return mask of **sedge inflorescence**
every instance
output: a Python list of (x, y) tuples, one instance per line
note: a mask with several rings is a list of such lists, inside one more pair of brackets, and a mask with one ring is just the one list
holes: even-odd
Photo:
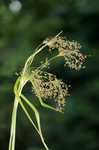
[[(36, 72), (32, 71), (33, 75), (36, 74), (35, 75), (35, 76), (34, 83), (36, 87), (38, 90), (39, 96), (44, 99), (54, 99), (55, 101), (57, 106), (56, 107), (56, 111), (62, 112), (65, 104), (65, 98), (68, 94), (68, 88), (66, 84), (61, 80), (57, 79), (58, 78), (54, 75), (50, 73), (46, 72), (39, 71), (41, 72), (35, 71)], [(36, 92), (34, 86), (33, 88), (33, 92), (34, 92), (36, 96), (38, 96)], [(34, 78), (33, 76), (32, 77)]]
[(77, 70), (81, 70), (79, 69), (84, 68), (83, 64), (85, 60), (86, 56), (81, 53), (80, 54), (80, 49), (83, 47), (76, 41), (69, 41), (64, 38), (66, 37), (63, 37), (59, 35), (55, 37), (51, 40), (48, 39), (48, 38), (42, 43), (47, 43), (47, 44), (49, 47), (49, 51), (56, 50), (57, 48), (58, 52), (58, 56), (63, 56), (65, 60), (65, 65), (69, 66), (71, 68)]
[[(48, 72), (44, 71), (45, 67), (46, 68), (48, 69), (52, 61), (58, 57), (63, 57), (65, 62), (64, 65), (76, 70), (81, 70), (79, 69), (84, 68), (83, 64), (85, 60), (86, 56), (84, 55), (80, 52), (81, 46), (78, 42), (74, 41), (69, 41), (64, 38), (65, 37), (60, 36), (60, 32), (58, 35), (50, 39), (48, 39), (48, 38), (44, 40), (42, 45), (38, 50), (38, 52), (40, 52), (46, 47), (48, 48), (49, 52), (57, 51), (57, 54), (49, 58), (46, 58), (45, 61), (41, 62), (40, 66), (34, 69), (32, 69), (28, 68), (31, 67), (28, 65), (28, 67), (26, 65), (26, 72), (30, 78), (30, 81), (33, 81), (33, 91), (37, 97), (40, 97), (44, 99), (54, 99), (56, 103), (56, 111), (62, 112), (65, 104), (65, 97), (69, 95), (68, 92), (68, 85), (66, 85), (63, 81), (59, 79), (54, 75)], [(30, 64), (31, 66), (31, 61), (26, 64)], [(32, 56), (31, 57), (32, 59)], [(30, 71), (27, 71), (28, 70)]]

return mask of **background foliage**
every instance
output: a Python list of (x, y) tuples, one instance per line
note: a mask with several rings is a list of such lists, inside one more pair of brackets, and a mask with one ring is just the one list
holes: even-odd
[[(63, 35), (67, 37), (70, 40), (77, 40), (83, 45), (82, 52), (88, 55), (91, 55), (87, 58), (86, 65), (86, 69), (82, 70), (79, 72), (72, 70), (63, 67), (63, 62), (61, 62), (59, 66), (56, 63), (51, 70), (58, 78), (62, 78), (65, 82), (71, 85), (70, 92), (71, 95), (66, 99), (66, 106), (64, 114), (60, 114), (40, 107), (38, 102), (36, 105), (37, 100), (32, 96), (32, 93), (28, 86), (24, 91), (25, 95), (29, 96), (33, 101), (37, 107), (40, 111), (41, 121), (43, 132), (49, 147), (55, 150), (65, 149), (68, 150), (78, 150), (76, 149), (84, 150), (99, 150), (99, 108), (98, 109), (99, 101), (99, 45), (98, 38), (99, 16), (99, 0), (81, 0), (83, 1), (75, 0), (35, 0), (27, 0), (29, 1), (20, 0), (22, 7), (20, 11), (16, 13), (10, 10), (9, 6), (12, 1), (10, 0), (0, 0), (0, 149), (3, 150), (8, 149), (8, 145), (10, 132), (11, 115), (13, 106), (13, 98), (14, 100), (13, 87), (14, 83), (17, 77), (15, 74), (16, 72), (20, 72), (25, 62), (28, 57), (35, 49), (46, 37), (55, 35), (63, 29)], [(17, 123), (16, 150), (20, 149), (23, 150), (40, 150), (42, 146), (40, 139), (35, 130), (32, 130), (31, 126), (21, 109), (19, 108)]]

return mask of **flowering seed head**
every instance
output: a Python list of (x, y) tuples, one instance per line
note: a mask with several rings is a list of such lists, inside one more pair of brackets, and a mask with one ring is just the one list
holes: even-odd
[[(40, 47), (34, 54), (30, 56), (26, 63), (22, 73), (23, 76), (34, 83), (33, 90), (33, 91), (37, 97), (38, 96), (38, 92), (41, 98), (48, 99), (55, 99), (55, 102), (57, 102), (57, 111), (63, 112), (62, 111), (65, 104), (65, 97), (69, 95), (68, 92), (68, 87), (62, 80), (58, 79), (57, 78), (56, 76), (48, 72), (45, 72), (44, 69), (49, 67), (51, 63), (51, 61), (55, 59), (56, 57), (60, 57), (60, 56), (64, 57), (65, 62), (65, 66), (67, 66), (71, 68), (77, 70), (81, 70), (79, 69), (83, 68), (83, 64), (85, 60), (86, 56), (84, 56), (81, 52), (80, 54), (81, 45), (77, 42), (73, 41), (69, 41), (64, 38), (65, 37), (60, 36), (60, 32), (59, 34), (51, 39), (48, 38), (43, 41), (43, 46)], [(38, 68), (32, 69), (31, 65), (35, 55), (37, 54), (45, 48), (47, 45), (49, 52), (57, 51), (57, 53), (56, 55), (51, 57), (52, 58), (46, 58), (44, 62), (43, 60)], [(37, 90), (34, 89), (36, 88)]]
[[(63, 108), (65, 104), (65, 97), (68, 96), (68, 88), (66, 84), (60, 80), (56, 78), (56, 76), (52, 74), (47, 72), (39, 72), (38, 74), (37, 74), (34, 73), (36, 72), (33, 72), (33, 77), (34, 75), (35, 74), (35, 79), (34, 82), (35, 86), (39, 89), (38, 90), (40, 97), (44, 98), (45, 99), (55, 99), (55, 100), (57, 103), (57, 111), (61, 110), (59, 111), (63, 110)], [(37, 95), (36, 91), (35, 90), (33, 86), (33, 92)], [(40, 73), (40, 75), (39, 74)]]

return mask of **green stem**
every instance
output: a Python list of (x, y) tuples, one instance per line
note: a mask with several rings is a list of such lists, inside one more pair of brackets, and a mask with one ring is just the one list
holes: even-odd
[(42, 142), (46, 149), (47, 150), (49, 150), (44, 140), (41, 129), (40, 123), (40, 119), (39, 114), (37, 110), (34, 106), (34, 105), (30, 103), (28, 99), (22, 94), (21, 95), (21, 96), (25, 102), (29, 105), (32, 110), (34, 111), (36, 119), (38, 126), (39, 131), (38, 129), (39, 132), (38, 133), (40, 136)]
[(23, 75), (21, 76), (24, 76), (24, 74), (28, 69), (33, 61), (34, 57), (43, 49), (48, 45), (47, 44), (43, 45), (41, 48), (37, 49), (39, 50), (34, 53), (28, 58), (24, 67), (23, 74), (22, 72)]
[[(13, 106), (12, 119), (11, 124), (10, 137), (9, 146), (9, 150), (14, 150), (15, 148), (15, 141), (16, 127), (16, 120), (17, 114), (18, 104), (18, 100), (16, 96), (15, 95), (14, 108)], [(21, 87), (21, 83), (18, 89), (19, 95), (21, 95), (21, 92), (23, 87)]]

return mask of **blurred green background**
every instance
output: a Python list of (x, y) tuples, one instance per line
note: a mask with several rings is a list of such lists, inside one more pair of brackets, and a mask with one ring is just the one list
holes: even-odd
[[(44, 136), (49, 147), (54, 150), (99, 150), (99, 41), (98, 37), (99, 23), (99, 0), (32, 0), (22, 0), (18, 1), (10, 0), (0, 0), (0, 150), (4, 150), (8, 149), (9, 138), (10, 134), (11, 116), (13, 105), (14, 100), (13, 87), (15, 81), (17, 77), (15, 73), (21, 71), (27, 58), (33, 51), (45, 38), (50, 36), (54, 36), (62, 30), (63, 30), (62, 35), (66, 36), (70, 40), (75, 40), (79, 41), (82, 45), (82, 52), (89, 56), (85, 62), (86, 68), (78, 72), (74, 70), (70, 70), (69, 68), (64, 68), (62, 63), (58, 66), (53, 66), (52, 72), (56, 74), (58, 78), (61, 78), (65, 82), (71, 85), (69, 89), (70, 95), (66, 100), (65, 113), (63, 114), (58, 113), (42, 108), (38, 105), (36, 105), (40, 112), (41, 119), (41, 123)], [(19, 108), (17, 122), (16, 145), (16, 150), (42, 150), (43, 146), (38, 135), (31, 125), (28, 121), (20, 107)], [(33, 100), (34, 98), (31, 91), (29, 87), (23, 92)]]

